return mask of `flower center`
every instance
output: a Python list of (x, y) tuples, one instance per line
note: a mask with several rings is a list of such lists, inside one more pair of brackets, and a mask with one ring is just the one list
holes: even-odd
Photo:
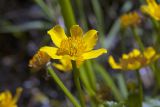
[(78, 37), (70, 37), (67, 39), (62, 40), (60, 47), (57, 51), (57, 55), (64, 55), (75, 56), (79, 56), (85, 51), (86, 47), (86, 46), (82, 38)]
[(122, 66), (124, 66), (124, 67), (129, 64), (133, 64), (133, 65), (137, 63), (137, 62), (141, 64), (143, 66), (147, 63), (147, 59), (140, 55), (141, 56), (132, 57), (128, 59), (125, 59), (121, 60)]

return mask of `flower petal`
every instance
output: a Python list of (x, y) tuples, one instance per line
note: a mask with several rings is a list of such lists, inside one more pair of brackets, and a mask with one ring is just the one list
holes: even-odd
[(84, 34), (83, 40), (85, 41), (86, 47), (86, 51), (89, 51), (93, 49), (96, 44), (96, 43), (98, 39), (97, 32), (96, 30), (89, 30), (88, 32)]
[(152, 57), (156, 55), (156, 51), (151, 47), (149, 47), (146, 49), (145, 50), (143, 53), (145, 58), (149, 59), (154, 58)]
[(62, 71), (66, 72), (66, 68), (62, 65), (61, 64), (53, 63), (53, 66), (58, 69)]
[(41, 48), (40, 47), (40, 51), (46, 52), (51, 58), (56, 59), (61, 59), (63, 57), (61, 56), (56, 55), (58, 48), (46, 46), (45, 46)]
[(71, 58), (67, 56), (63, 56), (62, 60), (61, 58), (60, 60), (61, 64), (65, 66), (72, 66), (71, 59)]
[(83, 59), (91, 59), (96, 58), (104, 53), (107, 53), (107, 50), (102, 48), (101, 49), (95, 50), (93, 50), (89, 52), (87, 52), (82, 55)]
[(122, 59), (128, 59), (130, 57), (126, 54), (123, 54), (122, 57)]
[(142, 53), (137, 49), (132, 50), (129, 54), (128, 53), (129, 57), (136, 57), (140, 55)]
[(149, 6), (157, 7), (158, 6), (155, 0), (147, 0), (148, 7)]
[(71, 36), (74, 37), (82, 37), (83, 33), (83, 29), (82, 31), (81, 27), (78, 26), (80, 25), (73, 25), (70, 29)]
[(19, 88), (16, 89), (16, 94), (13, 98), (13, 102), (15, 102), (16, 103), (20, 97), (23, 90), (23, 89), (19, 87)]
[(64, 56), (63, 55), (62, 59), (58, 60), (60, 61), (60, 64), (54, 63), (52, 64), (58, 69), (64, 71), (71, 71), (72, 69), (72, 65), (70, 57)]
[(122, 69), (122, 66), (120, 64), (116, 63), (113, 57), (114, 56), (109, 56), (109, 60), (108, 61), (110, 65), (113, 69)]
[(57, 47), (60, 47), (61, 41), (67, 38), (66, 34), (65, 34), (64, 30), (60, 25), (56, 25), (56, 26), (49, 30), (48, 33), (50, 35), (53, 42)]

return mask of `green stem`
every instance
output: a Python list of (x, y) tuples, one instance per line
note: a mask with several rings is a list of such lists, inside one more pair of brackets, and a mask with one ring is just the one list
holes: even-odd
[(72, 61), (73, 73), (75, 85), (77, 89), (78, 92), (81, 105), (81, 107), (86, 107), (85, 104), (85, 102), (83, 92), (81, 88), (80, 79), (79, 80), (80, 76), (79, 69), (77, 68), (76, 63), (75, 61)]
[(91, 86), (94, 91), (96, 91), (96, 79), (94, 71), (92, 67), (92, 64), (90, 60), (88, 60), (87, 62), (86, 60), (85, 66), (86, 70), (86, 74), (88, 78), (88, 82), (89, 81)]
[(120, 29), (121, 37), (120, 35), (121, 39), (121, 48), (124, 53), (126, 50), (126, 45), (124, 41), (126, 41), (125, 36), (125, 31), (122, 27), (122, 29)]
[(56, 74), (52, 68), (50, 64), (48, 64), (47, 69), (47, 70), (53, 79), (58, 85), (64, 93), (69, 99), (75, 107), (81, 107), (77, 101), (67, 88), (65, 86), (60, 79)]
[(75, 24), (76, 24), (76, 22), (73, 11), (70, 1), (71, 0), (58, 0), (61, 8), (61, 10), (64, 20), (66, 26), (68, 31), (69, 31), (70, 27)]
[(159, 51), (160, 41), (160, 32), (159, 28), (160, 30), (160, 25), (159, 21), (157, 21), (153, 19), (151, 20), (156, 34), (155, 37), (156, 35), (155, 40), (155, 46), (157, 51)]
[(144, 50), (144, 46), (139, 35), (138, 34), (138, 33), (135, 27), (132, 27), (131, 29), (133, 33), (133, 35), (139, 47), (143, 52)]
[(138, 86), (139, 92), (140, 106), (141, 107), (142, 107), (143, 99), (143, 90), (141, 77), (139, 71), (137, 69), (136, 73), (138, 81)]

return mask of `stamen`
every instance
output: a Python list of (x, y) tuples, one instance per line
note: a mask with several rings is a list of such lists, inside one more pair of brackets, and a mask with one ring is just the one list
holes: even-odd
[(62, 41), (60, 47), (57, 51), (57, 55), (64, 55), (75, 56), (79, 56), (84, 52), (86, 47), (84, 42), (82, 38), (75, 37), (77, 38), (73, 37), (69, 37), (69, 38)]

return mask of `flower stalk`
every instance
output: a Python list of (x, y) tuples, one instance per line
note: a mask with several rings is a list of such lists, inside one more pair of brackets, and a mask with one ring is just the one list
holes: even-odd
[(139, 71), (137, 69), (136, 73), (138, 81), (138, 87), (139, 93), (140, 107), (142, 107), (143, 97), (143, 90), (141, 77)]
[(153, 26), (155, 30), (156, 35), (155, 40), (155, 46), (157, 51), (158, 51), (160, 44), (160, 30), (159, 32), (160, 26), (160, 22), (153, 19), (151, 20), (153, 25)]
[(56, 74), (52, 68), (50, 62), (47, 64), (47, 70), (50, 75), (52, 78), (58, 85), (64, 93), (69, 99), (75, 107), (81, 107), (77, 101), (67, 88), (65, 86), (60, 79)]
[(138, 33), (135, 27), (132, 27), (131, 29), (133, 33), (134, 38), (136, 41), (140, 49), (140, 50), (144, 51), (144, 46), (139, 35), (138, 34)]
[(80, 79), (80, 75), (79, 70), (76, 65), (76, 62), (74, 61), (72, 61), (73, 73), (73, 74), (75, 85), (77, 89), (78, 93), (81, 106), (82, 107), (86, 107), (85, 104), (85, 102), (83, 92), (81, 88)]
[(76, 22), (73, 11), (70, 1), (71, 0), (58, 0), (59, 4), (60, 4), (61, 10), (64, 20), (65, 24), (67, 28), (67, 30), (68, 32), (71, 26), (76, 24)]

